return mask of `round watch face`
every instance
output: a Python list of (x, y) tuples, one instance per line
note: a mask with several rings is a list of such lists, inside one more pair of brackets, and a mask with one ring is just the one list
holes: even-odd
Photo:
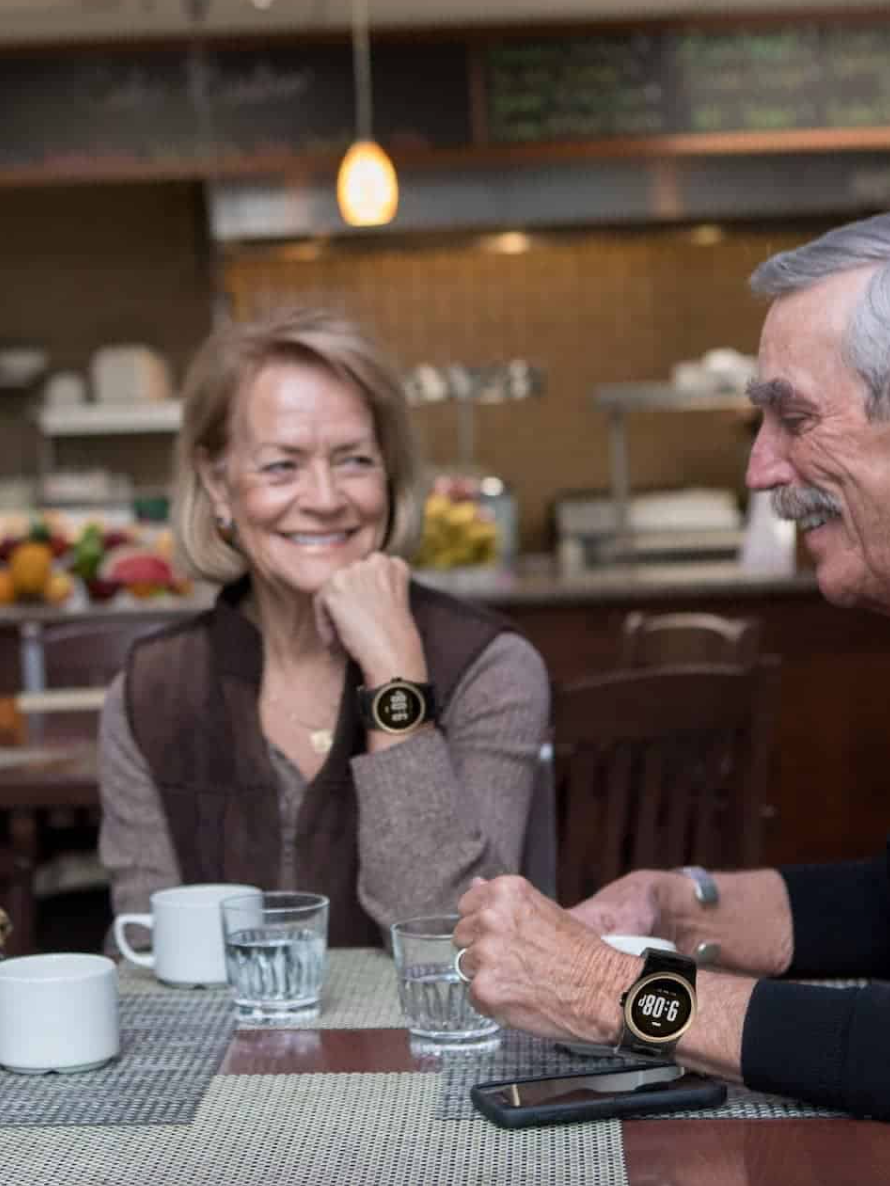
[(629, 992), (624, 1006), (625, 1018), (628, 1028), (644, 1041), (652, 1043), (673, 1042), (688, 1028), (693, 1019), (696, 1007), (694, 991), (686, 980), (676, 974), (668, 972), (656, 972), (645, 977), (633, 986)]
[(423, 719), (426, 707), (426, 703), (423, 694), (412, 684), (394, 681), (380, 690), (375, 697), (372, 706), (372, 714), (381, 730), (392, 733), (400, 733), (410, 729)]

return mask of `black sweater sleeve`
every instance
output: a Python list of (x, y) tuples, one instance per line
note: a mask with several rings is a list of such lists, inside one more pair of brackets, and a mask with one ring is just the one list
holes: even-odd
[[(862, 988), (843, 989), (764, 980), (755, 986), (743, 1026), (741, 1069), (743, 1080), (749, 1087), (885, 1120), (890, 1116), (890, 984), (872, 984)], [(788, 976), (835, 977), (886, 977), (890, 971), (890, 876), (888, 872), (888, 853), (870, 861), (784, 867), (780, 870), (789, 892), (794, 936), (794, 954)]]
[(863, 988), (841, 989), (764, 980), (755, 985), (743, 1028), (741, 1070), (744, 1083), (752, 1088), (888, 1121), (890, 1118), (890, 985), (874, 984)]
[(844, 976), (869, 977), (890, 977), (890, 875), (888, 871), (888, 852), (870, 861), (855, 861), (824, 865), (801, 865), (780, 867), (789, 895), (793, 925), (794, 951), (788, 975), (816, 977)]

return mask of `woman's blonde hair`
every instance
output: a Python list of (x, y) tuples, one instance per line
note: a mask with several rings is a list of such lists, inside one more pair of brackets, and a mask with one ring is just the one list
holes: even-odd
[(405, 395), (398, 375), (379, 346), (348, 318), (319, 309), (283, 307), (250, 321), (228, 323), (211, 333), (196, 355), (185, 378), (183, 422), (175, 447), (172, 522), (180, 561), (191, 574), (211, 582), (227, 583), (246, 573), (247, 563), (235, 545), (221, 535), (209, 494), (204, 487), (195, 459), (203, 447), (211, 461), (220, 458), (227, 446), (232, 412), (236, 399), (269, 363), (286, 362), (320, 365), (357, 388), (371, 411), (388, 481), (390, 517), (383, 547), (386, 552), (409, 557), (416, 546), (421, 518), (421, 501), (418, 489), (418, 464)]

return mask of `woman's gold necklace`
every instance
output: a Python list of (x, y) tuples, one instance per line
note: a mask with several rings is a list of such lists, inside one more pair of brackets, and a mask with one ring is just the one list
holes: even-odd
[(308, 735), (310, 746), (316, 754), (323, 756), (329, 753), (333, 745), (334, 731), (327, 728), (317, 728), (303, 720), (278, 697), (267, 693), (265, 698), (269, 707), (281, 712), (290, 723), (295, 724), (308, 731)]

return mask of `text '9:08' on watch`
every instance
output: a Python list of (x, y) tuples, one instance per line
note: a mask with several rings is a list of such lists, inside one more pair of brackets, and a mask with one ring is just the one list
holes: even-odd
[(640, 976), (621, 997), (623, 1022), (617, 1050), (654, 1055), (661, 1058), (670, 1058), (680, 1037), (693, 1023), (697, 1006), (695, 987), (696, 966), (692, 958), (647, 947), (643, 953), (644, 963)]

